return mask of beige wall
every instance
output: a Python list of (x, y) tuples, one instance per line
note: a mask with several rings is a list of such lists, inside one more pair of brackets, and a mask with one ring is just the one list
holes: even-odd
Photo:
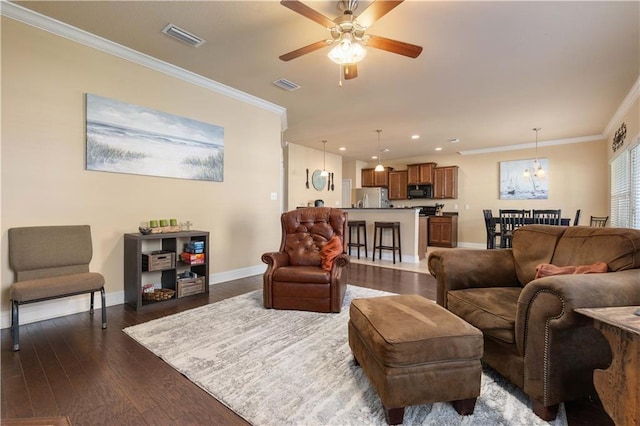
[[(539, 157), (548, 159), (549, 200), (499, 200), (499, 162), (535, 158), (535, 149), (529, 149), (474, 155), (461, 155), (457, 154), (433, 156), (426, 155), (393, 162), (385, 162), (384, 166), (390, 166), (397, 170), (406, 169), (406, 164), (435, 161), (439, 166), (459, 165), (458, 199), (437, 201), (445, 203), (444, 211), (457, 211), (459, 215), (459, 245), (485, 246), (486, 238), (482, 210), (491, 208), (496, 215), (499, 209), (518, 208), (530, 209), (561, 208), (563, 217), (573, 218), (577, 209), (582, 209), (581, 225), (586, 225), (590, 215), (607, 215), (609, 210), (608, 179), (608, 166), (606, 162), (606, 141), (598, 141), (575, 144), (561, 145), (538, 148)], [(394, 205), (433, 205), (436, 200), (395, 200)]]
[[(123, 279), (123, 234), (136, 231), (140, 222), (155, 218), (176, 218), (180, 221), (191, 220), (194, 229), (211, 231), (210, 267), (213, 281), (262, 268), (260, 254), (277, 248), (280, 240), (280, 200), (271, 201), (270, 194), (279, 192), (281, 175), (281, 118), (279, 114), (221, 94), (48, 33), (7, 18), (2, 18), (2, 181), (2, 299), (3, 323), (8, 315), (8, 289), (13, 279), (7, 256), (7, 229), (16, 226), (88, 224), (92, 227), (94, 254), (91, 268), (105, 274), (110, 304), (122, 303)], [(88, 171), (84, 169), (85, 141), (85, 93), (91, 93), (221, 126), (225, 129), (224, 182), (208, 182)]]
[[(314, 170), (323, 170), (324, 164), (324, 154), (322, 148), (315, 149), (295, 144), (289, 143), (285, 149), (285, 162), (287, 194), (286, 210), (294, 209), (298, 207), (307, 206), (309, 202), (313, 203), (317, 199), (323, 199), (325, 207), (341, 207), (342, 157), (328, 152), (326, 154), (326, 171), (334, 173), (334, 191), (328, 191), (326, 185), (324, 190), (319, 191), (314, 188), (311, 181)], [(309, 189), (306, 188), (306, 172), (307, 168), (309, 172)]]

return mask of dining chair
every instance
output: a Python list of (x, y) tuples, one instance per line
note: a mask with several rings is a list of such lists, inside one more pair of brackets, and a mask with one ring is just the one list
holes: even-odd
[(533, 224), (560, 225), (561, 213), (561, 209), (555, 210), (541, 210), (533, 209)]
[(578, 226), (581, 213), (581, 209), (577, 209), (574, 220), (573, 225), (574, 226)]
[(500, 241), (500, 248), (510, 248), (514, 231), (525, 224), (525, 219), (526, 211), (524, 210), (503, 209), (499, 210), (500, 230), (501, 234)]
[(501, 232), (496, 230), (496, 223), (493, 219), (492, 210), (488, 209), (484, 209), (483, 212), (486, 230), (487, 235), (487, 239), (486, 248), (489, 249), (495, 249), (496, 243), (496, 237), (501, 237)]
[(595, 227), (605, 227), (607, 222), (609, 218), (609, 216), (605, 216), (601, 217), (597, 216), (591, 216), (590, 221), (590, 226)]

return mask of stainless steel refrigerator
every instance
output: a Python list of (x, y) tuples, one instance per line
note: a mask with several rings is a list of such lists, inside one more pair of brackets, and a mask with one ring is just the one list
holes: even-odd
[(388, 197), (388, 188), (377, 187), (375, 188), (362, 188), (356, 189), (356, 207), (365, 208), (390, 208), (390, 203)]

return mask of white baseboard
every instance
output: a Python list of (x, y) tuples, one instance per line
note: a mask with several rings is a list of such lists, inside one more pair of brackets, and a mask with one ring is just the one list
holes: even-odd
[[(90, 301), (90, 294), (74, 296), (29, 304), (21, 305), (19, 309), (19, 321), (20, 325), (46, 320), (63, 316), (89, 311)], [(211, 285), (261, 274), (266, 270), (266, 265), (256, 265), (250, 267), (210, 274), (209, 281)], [(124, 303), (124, 290), (120, 290), (113, 292), (109, 292), (105, 295), (107, 307), (122, 304)], [(0, 329), (9, 328), (11, 325), (11, 310), (9, 305), (9, 310), (3, 310), (0, 314)], [(100, 293), (96, 292), (94, 298), (94, 309), (102, 309)], [(101, 315), (98, 311), (96, 315)]]

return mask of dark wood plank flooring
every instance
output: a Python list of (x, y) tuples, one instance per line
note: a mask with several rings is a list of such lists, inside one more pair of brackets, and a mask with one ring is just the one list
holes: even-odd
[[(1, 377), (0, 410), (2, 419), (60, 416), (69, 416), (74, 425), (166, 425), (170, 424), (189, 425), (219, 424), (230, 425), (248, 425), (246, 421), (195, 385), (122, 332), (123, 328), (262, 288), (262, 276), (256, 276), (211, 286), (210, 295), (196, 296), (183, 299), (176, 303), (162, 303), (137, 311), (125, 305), (108, 307), (108, 330), (100, 329), (100, 314), (98, 309), (92, 319), (86, 312), (21, 326), (20, 352), (13, 352), (9, 329), (1, 330)], [(345, 272), (344, 278), (349, 284), (399, 293), (416, 293), (435, 300), (435, 281), (430, 275), (352, 263)], [(566, 404), (570, 425), (613, 425), (597, 401), (583, 400)]]

